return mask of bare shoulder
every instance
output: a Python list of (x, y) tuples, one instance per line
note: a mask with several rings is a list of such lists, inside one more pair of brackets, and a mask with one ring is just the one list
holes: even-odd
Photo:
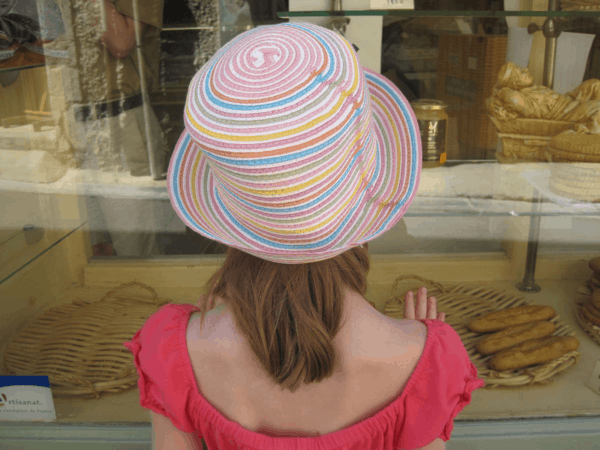
[(399, 320), (385, 317), (386, 329), (386, 344), (387, 362), (386, 366), (391, 369), (396, 377), (399, 369), (403, 371), (408, 377), (417, 365), (424, 350), (427, 336), (427, 326), (421, 322), (414, 320)]
[(390, 326), (399, 344), (404, 345), (408, 343), (417, 347), (423, 350), (427, 336), (428, 330), (426, 325), (420, 321), (404, 319), (400, 320), (388, 318), (389, 320)]

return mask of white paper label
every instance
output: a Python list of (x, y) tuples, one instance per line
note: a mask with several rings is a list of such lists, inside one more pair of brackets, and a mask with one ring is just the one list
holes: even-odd
[(414, 9), (414, 0), (370, 0), (370, 9), (378, 10), (397, 9)]
[(477, 57), (469, 57), (468, 60), (468, 68), (471, 70), (477, 70)]
[(9, 421), (56, 421), (56, 414), (49, 382), (48, 376), (14, 376), (10, 375), (6, 376), (2, 375), (0, 378), (0, 420)]
[(600, 359), (596, 364), (596, 365), (588, 381), (587, 386), (593, 391), (597, 394), (600, 395)]

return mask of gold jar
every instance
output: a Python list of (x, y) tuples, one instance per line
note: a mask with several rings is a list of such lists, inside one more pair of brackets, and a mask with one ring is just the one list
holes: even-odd
[(422, 146), (422, 153), (423, 167), (436, 167), (442, 165), (446, 162), (448, 116), (446, 110), (448, 105), (442, 101), (431, 99), (420, 99), (411, 103), (417, 119), (420, 131)]

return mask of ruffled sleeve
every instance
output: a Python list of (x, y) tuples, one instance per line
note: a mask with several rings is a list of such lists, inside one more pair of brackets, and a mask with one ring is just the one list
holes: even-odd
[(193, 383), (190, 383), (189, 376), (190, 367), (186, 367), (187, 357), (186, 334), (189, 310), (195, 308), (191, 305), (180, 305), (168, 304), (163, 306), (148, 318), (146, 322), (140, 330), (136, 332), (131, 341), (122, 344), (133, 353), (135, 366), (139, 375), (138, 384), (141, 406), (167, 417), (180, 430), (188, 433), (198, 431), (192, 419), (194, 410)]
[(454, 425), (454, 419), (471, 401), (471, 396), (473, 391), (484, 386), (484, 381), (478, 378), (477, 370), (470, 360), (466, 350), (459, 336), (450, 325), (436, 320), (427, 320), (428, 334), (424, 351), (407, 388), (408, 392), (404, 400), (405, 413), (402, 428), (397, 430), (397, 438), (395, 444), (400, 448), (420, 448), (440, 437), (443, 441), (449, 441)]

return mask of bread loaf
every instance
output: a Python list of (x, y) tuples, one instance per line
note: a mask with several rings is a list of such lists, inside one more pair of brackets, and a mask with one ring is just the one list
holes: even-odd
[(596, 274), (600, 274), (600, 257), (595, 257), (590, 260), (588, 264), (591, 270), (595, 272)]
[(586, 303), (582, 307), (582, 312), (588, 322), (595, 326), (600, 327), (600, 310), (597, 309), (591, 301)]
[(500, 330), (508, 327), (514, 325), (522, 324), (535, 321), (550, 319), (555, 316), (555, 312), (553, 308), (548, 306), (534, 305), (527, 305), (496, 311), (485, 315), (474, 320), (467, 324), (468, 329), (475, 332), (491, 332)]
[(508, 327), (483, 339), (478, 343), (476, 348), (479, 353), (486, 356), (490, 355), (514, 346), (528, 340), (548, 336), (552, 334), (555, 330), (555, 326), (552, 322), (546, 321), (537, 321)]
[(579, 346), (579, 342), (577, 338), (569, 336), (549, 336), (547, 337), (534, 339), (524, 342), (519, 345), (500, 352), (495, 355), (489, 360), (488, 364), (491, 369), (499, 371), (513, 370), (523, 368), (532, 365), (544, 363), (560, 357), (571, 351), (577, 350)]
[(600, 309), (600, 289), (597, 289), (593, 291), (592, 298), (592, 303), (599, 311)]

